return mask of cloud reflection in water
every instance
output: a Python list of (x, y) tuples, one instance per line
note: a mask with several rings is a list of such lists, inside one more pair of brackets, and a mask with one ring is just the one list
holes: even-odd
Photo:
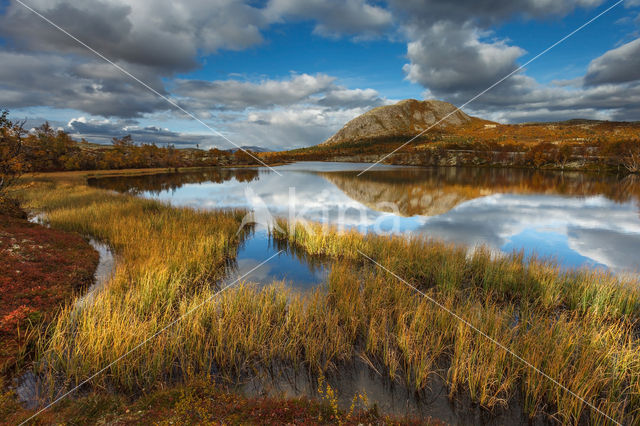
[[(605, 176), (593, 177), (578, 173), (533, 172), (524, 170), (488, 169), (425, 169), (385, 166), (372, 170), (357, 178), (357, 172), (368, 166), (360, 164), (311, 162), (280, 166), (281, 177), (266, 169), (225, 169), (218, 175), (172, 174), (171, 179), (184, 180), (169, 187), (158, 178), (117, 178), (103, 179), (93, 184), (120, 190), (124, 187), (143, 195), (197, 208), (251, 208), (244, 193), (247, 186), (262, 199), (272, 214), (288, 217), (290, 203), (295, 204), (296, 213), (308, 220), (329, 223), (370, 232), (376, 223), (385, 231), (397, 226), (399, 232), (418, 233), (472, 246), (484, 244), (494, 249), (504, 251), (523, 250), (528, 254), (534, 251), (543, 256), (555, 257), (565, 266), (604, 265), (616, 271), (640, 270), (640, 218), (638, 212), (638, 198), (640, 186), (636, 180)], [(394, 204), (395, 214), (389, 214), (390, 208), (379, 208), (381, 202)]]

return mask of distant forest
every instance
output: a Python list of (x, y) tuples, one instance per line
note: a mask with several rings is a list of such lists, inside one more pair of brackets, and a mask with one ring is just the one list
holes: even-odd
[[(196, 167), (238, 165), (260, 165), (257, 153), (250, 153), (239, 149), (232, 152), (214, 148), (207, 150), (191, 148), (179, 149), (172, 145), (162, 146), (146, 143), (136, 143), (130, 135), (113, 139), (111, 145), (102, 145), (90, 143), (85, 140), (76, 141), (66, 132), (54, 129), (47, 123), (28, 132), (23, 127), (23, 123), (16, 123), (8, 120), (8, 114), (5, 110), (0, 116), (0, 162), (6, 167), (5, 174), (9, 174), (10, 169), (18, 172), (42, 172), (111, 169)], [(278, 156), (271, 156), (272, 160)]]

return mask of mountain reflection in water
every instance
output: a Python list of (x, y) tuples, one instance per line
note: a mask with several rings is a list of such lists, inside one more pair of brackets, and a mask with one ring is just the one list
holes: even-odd
[(617, 271), (637, 271), (640, 267), (640, 182), (637, 176), (590, 175), (585, 173), (475, 168), (422, 168), (378, 166), (357, 177), (369, 164), (305, 162), (277, 167), (282, 177), (265, 168), (215, 169), (197, 172), (94, 179), (89, 184), (200, 208), (251, 208), (255, 206), (247, 196), (247, 188), (254, 198), (258, 197), (273, 215), (288, 216), (290, 202), (295, 204), (298, 217), (371, 232), (377, 222), (384, 229), (396, 226), (395, 231), (426, 235), (473, 246), (481, 243), (503, 251), (523, 250), (527, 255), (534, 253), (554, 257), (564, 266), (605, 266)]

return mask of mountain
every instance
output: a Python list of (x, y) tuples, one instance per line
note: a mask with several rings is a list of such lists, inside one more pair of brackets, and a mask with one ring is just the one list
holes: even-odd
[(453, 105), (444, 101), (432, 100), (420, 101), (413, 99), (406, 99), (395, 104), (375, 108), (349, 121), (341, 130), (325, 141), (320, 145), (330, 145), (388, 138), (410, 138), (433, 125), (435, 129), (440, 129), (467, 124), (475, 120), (484, 121), (470, 116), (459, 110)]

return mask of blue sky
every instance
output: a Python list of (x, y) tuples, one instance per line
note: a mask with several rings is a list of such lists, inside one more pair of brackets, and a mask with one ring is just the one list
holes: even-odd
[(251, 80), (259, 80), (263, 78), (280, 79), (287, 78), (292, 72), (313, 74), (322, 73), (338, 77), (343, 84), (349, 87), (371, 87), (390, 97), (397, 98), (420, 96), (423, 88), (404, 79), (402, 67), (406, 61), (406, 43), (400, 41), (383, 38), (356, 42), (349, 38), (332, 39), (313, 34), (313, 23), (304, 22), (277, 26), (265, 34), (265, 43), (245, 51), (226, 51), (204, 57), (201, 69), (180, 76), (186, 78), (217, 80), (229, 78), (230, 75)]
[[(257, 3), (228, 0), (196, 1), (32, 0), (24, 2), (240, 145), (260, 145), (278, 150), (320, 143), (352, 118), (373, 107), (392, 103), (405, 98), (437, 98), (460, 105), (611, 5), (601, 0), (488, 0), (448, 2), (441, 0), (410, 1), (324, 0), (271, 0)], [(132, 134), (137, 141), (225, 147), (229, 144), (209, 132), (202, 124), (183, 115), (15, 1), (0, 0), (0, 107), (9, 109), (13, 118), (27, 118), (30, 126), (46, 120), (78, 137), (105, 143), (112, 137)], [(626, 120), (640, 120), (640, 0), (627, 0), (467, 107), (465, 112), (501, 122), (513, 122), (583, 118)]]

